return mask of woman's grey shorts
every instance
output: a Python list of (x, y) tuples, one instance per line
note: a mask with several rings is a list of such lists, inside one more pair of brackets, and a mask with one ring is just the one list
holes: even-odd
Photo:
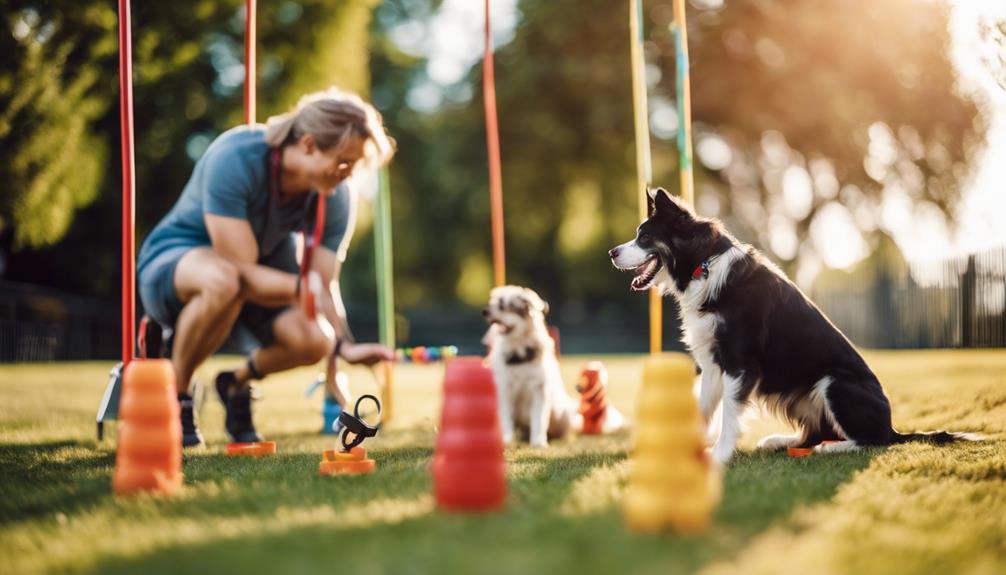
[[(184, 306), (177, 294), (174, 284), (175, 270), (180, 259), (194, 247), (190, 246), (181, 246), (167, 250), (153, 259), (141, 272), (138, 277), (139, 293), (144, 312), (164, 327), (173, 329)], [(245, 303), (228, 338), (219, 351), (235, 353), (248, 353), (257, 347), (268, 347), (276, 339), (272, 329), (274, 320), (290, 306), (266, 307)], [(288, 246), (282, 246), (267, 258), (260, 260), (259, 264), (293, 273), (298, 271), (292, 238)]]

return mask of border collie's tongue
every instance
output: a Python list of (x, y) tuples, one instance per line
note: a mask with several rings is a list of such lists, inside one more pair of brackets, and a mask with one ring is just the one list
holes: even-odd
[(657, 256), (652, 255), (642, 264), (634, 269), (636, 275), (631, 282), (632, 289), (636, 291), (641, 291), (647, 289), (661, 267), (662, 264)]

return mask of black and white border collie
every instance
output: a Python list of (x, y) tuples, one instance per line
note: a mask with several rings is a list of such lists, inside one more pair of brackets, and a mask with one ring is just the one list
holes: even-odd
[(943, 443), (975, 436), (943, 432), (900, 434), (892, 428), (890, 404), (877, 378), (852, 344), (776, 266), (752, 247), (738, 242), (716, 220), (701, 218), (662, 189), (649, 192), (650, 217), (638, 227), (636, 238), (608, 251), (615, 268), (636, 272), (630, 286), (635, 290), (659, 289), (662, 294), (672, 293), (679, 304), (684, 342), (701, 370), (698, 404), (707, 423), (722, 402), (721, 430), (711, 455), (722, 464), (731, 458), (740, 435), (740, 415), (751, 399), (760, 400), (795, 427), (796, 435), (771, 435), (760, 440), (758, 448), (815, 447), (821, 451), (849, 451), (865, 446), (881, 446), (915, 440)]

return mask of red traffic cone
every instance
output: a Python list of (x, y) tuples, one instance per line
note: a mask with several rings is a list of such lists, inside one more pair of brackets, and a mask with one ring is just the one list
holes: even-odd
[(180, 409), (175, 392), (175, 375), (170, 361), (166, 359), (135, 359), (126, 366), (123, 377), (115, 471), (112, 484), (115, 494), (123, 495), (146, 491), (170, 494), (180, 488), (182, 482), (181, 463), (181, 440)]
[(457, 357), (446, 364), (441, 422), (432, 467), (435, 495), (439, 508), (452, 511), (486, 511), (501, 508), (506, 495), (506, 484), (502, 437), (497, 412), (496, 391), (491, 372), (478, 357)]

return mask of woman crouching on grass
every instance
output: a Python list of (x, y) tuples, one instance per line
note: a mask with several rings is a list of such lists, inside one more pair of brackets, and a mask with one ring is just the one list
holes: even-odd
[[(358, 167), (374, 168), (387, 164), (394, 152), (378, 112), (356, 95), (334, 88), (303, 97), (293, 111), (269, 119), (266, 125), (239, 126), (217, 137), (200, 159), (176, 204), (144, 241), (138, 259), (139, 293), (146, 313), (163, 326), (173, 329), (171, 360), (176, 374), (184, 447), (203, 444), (193, 409), (190, 381), (197, 367), (226, 343), (249, 354), (244, 366), (217, 374), (214, 384), (226, 411), (226, 430), (234, 442), (262, 441), (251, 419), (252, 381), (294, 367), (312, 365), (336, 353), (350, 363), (372, 364), (393, 359), (393, 350), (377, 344), (351, 343), (337, 281), (354, 230), (355, 194), (345, 181)], [(318, 312), (335, 328), (334, 342), (303, 309), (310, 286), (301, 285), (294, 233), (314, 229), (315, 197), (326, 203), (323, 237), (311, 260), (310, 272), (322, 281), (316, 295)]]

